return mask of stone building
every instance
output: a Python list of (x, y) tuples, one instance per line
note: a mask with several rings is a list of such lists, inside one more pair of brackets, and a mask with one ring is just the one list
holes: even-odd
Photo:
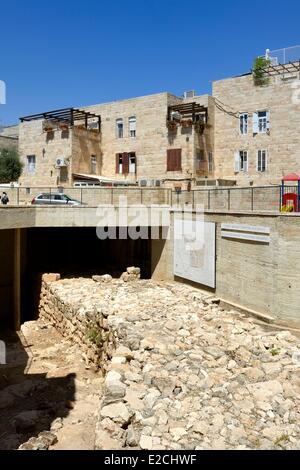
[(299, 63), (291, 63), (287, 65), (277, 65), (266, 68), (265, 78), (261, 86), (255, 85), (252, 73), (232, 78), (217, 81), (213, 82), (213, 95), (215, 102), (215, 123), (214, 144), (215, 178), (235, 179), (238, 185), (260, 185), (279, 184), (283, 176), (291, 172), (300, 172), (300, 139), (299, 128), (300, 124), (299, 79)]
[[(155, 186), (188, 187), (199, 177), (213, 174), (213, 129), (214, 113), (213, 98), (207, 95), (188, 98), (179, 98), (166, 92), (147, 96), (87, 107), (82, 110), (71, 109), (54, 111), (38, 115), (21, 118), (19, 150), (24, 163), (24, 171), (19, 183), (24, 186), (67, 186), (82, 184), (138, 184), (142, 186)], [(74, 113), (73, 121), (70, 113)]]
[(263, 185), (278, 184), (287, 173), (300, 171), (300, 136), (298, 130), (300, 122), (299, 89), (299, 63), (292, 62), (287, 65), (268, 66), (265, 71), (265, 78), (260, 86), (256, 85), (252, 73), (214, 82), (212, 95), (195, 96), (193, 92), (185, 93), (184, 97), (177, 97), (168, 93), (162, 93), (90, 106), (80, 110), (72, 108), (21, 118), (19, 148), (24, 164), (24, 171), (20, 183), (27, 186), (59, 186), (106, 185), (119, 184), (147, 186), (163, 186), (183, 189), (203, 185)]
[(15, 125), (14, 126), (2, 127), (0, 127), (0, 149), (3, 148), (13, 148), (17, 149), (18, 147), (18, 142), (19, 126)]

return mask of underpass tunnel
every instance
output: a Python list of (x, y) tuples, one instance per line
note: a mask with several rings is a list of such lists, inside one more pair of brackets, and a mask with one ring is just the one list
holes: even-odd
[[(108, 239), (102, 240), (97, 237), (96, 228), (68, 227), (64, 228), (38, 228), (7, 230), (0, 231), (0, 328), (7, 325), (12, 329), (18, 330), (20, 325), (26, 321), (37, 319), (37, 309), (41, 286), (41, 275), (46, 272), (60, 273), (62, 277), (90, 277), (95, 274), (110, 274), (114, 277), (119, 277), (125, 271), (128, 266), (136, 266), (141, 268), (141, 278), (146, 279), (151, 278), (151, 238), (149, 233), (148, 239), (118, 239), (120, 229), (117, 229), (117, 239)], [(16, 321), (16, 314), (19, 318)]]

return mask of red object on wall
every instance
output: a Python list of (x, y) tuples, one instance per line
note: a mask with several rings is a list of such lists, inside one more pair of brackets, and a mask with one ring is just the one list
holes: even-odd
[(289, 206), (293, 205), (295, 213), (296, 212), (298, 212), (298, 197), (296, 193), (287, 193), (283, 195), (283, 205), (285, 206)]

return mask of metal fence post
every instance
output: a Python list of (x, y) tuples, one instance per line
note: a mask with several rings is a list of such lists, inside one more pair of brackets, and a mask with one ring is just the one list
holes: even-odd
[(111, 187), (111, 205), (113, 205), (114, 195), (113, 191), (113, 187)]
[(83, 189), (81, 186), (80, 191), (80, 196), (81, 206), (83, 202)]
[(251, 187), (251, 209), (252, 213), (254, 209), (254, 189), (255, 188)]
[(19, 193), (19, 189), (20, 189), (18, 186), (17, 191), (17, 204), (18, 206), (20, 202)]
[(231, 191), (232, 190), (228, 189), (228, 210), (230, 210), (231, 204), (231, 199), (230, 201), (231, 195)]
[(210, 196), (210, 190), (208, 190), (208, 210), (210, 210), (211, 203)]
[(192, 209), (196, 210), (195, 209), (195, 192), (193, 189), (192, 194)]
[(142, 193), (143, 189), (141, 187), (140, 192), (140, 203), (143, 204), (143, 191)]
[(279, 212), (281, 212), (282, 202), (282, 195), (283, 197), (282, 192), (282, 186), (280, 186), (279, 189)]

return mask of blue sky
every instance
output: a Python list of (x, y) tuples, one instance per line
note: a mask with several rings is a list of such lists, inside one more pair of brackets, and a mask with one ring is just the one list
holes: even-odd
[(275, 49), (300, 44), (299, 22), (300, 6), (299, 1), (286, 1), (279, 5), (270, 0), (245, 2), (232, 0), (227, 1), (139, 0), (113, 0), (109, 1), (87, 0), (80, 2), (65, 0), (37, 1), (33, 0), (19, 1), (9, 0), (0, 4), (0, 44), (1, 50), (0, 79), (7, 83), (7, 105), (0, 105), (0, 125), (16, 123), (20, 116), (70, 106), (81, 106), (165, 91), (181, 95), (184, 90), (196, 89), (199, 94), (211, 91), (211, 81), (250, 71), (254, 57), (264, 53), (266, 48)]

